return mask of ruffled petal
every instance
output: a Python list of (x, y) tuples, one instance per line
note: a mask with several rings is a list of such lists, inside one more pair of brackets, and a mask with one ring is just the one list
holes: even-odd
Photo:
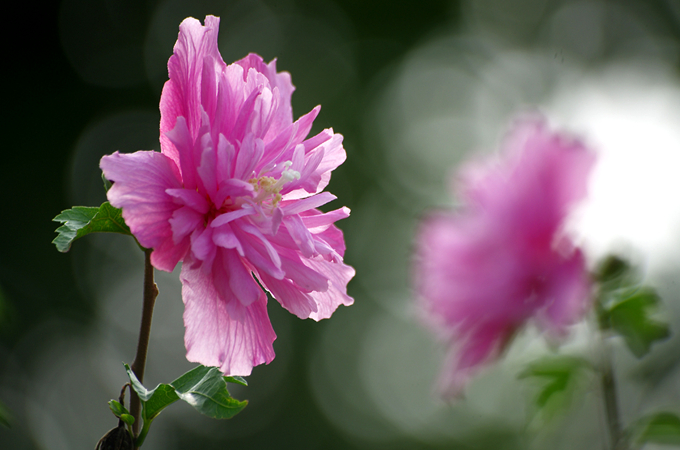
[(173, 241), (176, 245), (185, 238), (193, 233), (196, 228), (203, 224), (204, 218), (202, 214), (200, 214), (188, 206), (182, 206), (175, 210), (169, 220), (173, 234)]
[(168, 272), (172, 272), (176, 266), (178, 262), (183, 260), (189, 249), (190, 245), (190, 241), (188, 237), (175, 244), (172, 239), (166, 239), (158, 246), (154, 248), (151, 257), (151, 263), (156, 268)]
[(292, 94), (295, 88), (292, 84), (290, 74), (287, 72), (276, 73), (276, 59), (272, 60), (269, 64), (265, 64), (262, 58), (258, 55), (251, 53), (241, 60), (237, 61), (235, 64), (240, 65), (246, 74), (251, 68), (266, 77), (272, 90), (276, 89), (279, 98), (278, 102), (278, 106), (275, 110), (276, 112), (271, 119), (267, 134), (263, 137), (267, 141), (278, 134), (292, 123), (293, 113), (292, 114), (291, 100)]
[[(217, 36), (219, 29), (219, 18), (207, 15), (204, 26), (197, 20), (191, 17), (186, 19), (181, 23), (178, 38), (168, 63), (168, 71), (170, 79), (165, 83), (161, 97), (160, 108), (161, 112), (160, 135), (162, 152), (175, 161), (180, 166), (180, 151), (165, 134), (176, 127), (177, 117), (184, 117), (190, 136), (195, 139), (202, 124), (202, 98), (201, 94), (204, 68), (204, 61), (206, 57), (218, 67), (225, 67), (217, 46)], [(206, 83), (215, 83), (212, 78)]]
[(285, 273), (281, 268), (281, 260), (279, 254), (267, 239), (257, 228), (243, 221), (235, 221), (232, 226), (232, 230), (243, 247), (246, 259), (260, 270), (265, 272), (278, 279), (282, 279)]
[(288, 200), (287, 197), (282, 201), (280, 206), (285, 216), (290, 215), (299, 214), (312, 209), (317, 208), (337, 198), (336, 196), (328, 192), (322, 192), (318, 194), (304, 199), (292, 201)]
[(323, 151), (323, 157), (319, 163), (311, 173), (305, 175), (304, 183), (302, 177), (300, 187), (286, 193), (286, 198), (290, 199), (295, 198), (303, 198), (311, 194), (319, 193), (329, 184), (331, 176), (331, 172), (346, 160), (346, 153), (342, 145), (343, 139), (342, 135), (334, 133), (332, 129), (328, 129), (323, 131), (316, 136), (304, 142), (305, 150), (307, 158), (311, 159), (316, 152)]
[(210, 227), (218, 227), (237, 219), (255, 213), (251, 210), (246, 208), (243, 208), (224, 213), (217, 216), (211, 223)]
[(236, 160), (233, 177), (237, 179), (246, 180), (246, 181), (252, 177), (254, 169), (257, 163), (261, 158), (264, 151), (264, 144), (262, 140), (255, 137), (253, 134), (249, 133), (245, 138), (240, 147)]
[[(102, 158), (100, 165), (106, 178), (114, 182), (107, 196), (112, 205), (122, 209), (125, 221), (141, 245), (148, 248), (157, 248), (169, 240), (172, 245), (172, 231), (170, 220), (174, 211), (179, 208), (171, 196), (166, 193), (166, 189), (176, 189), (181, 187), (179, 171), (172, 160), (160, 153), (152, 151), (140, 151), (130, 154), (121, 154), (117, 152)], [(177, 261), (174, 261), (173, 267), (167, 267), (173, 260), (164, 258), (165, 264), (159, 269), (171, 271)]]
[(229, 224), (227, 223), (215, 228), (213, 234), (213, 240), (214, 244), (220, 247), (228, 249), (236, 249), (240, 256), (245, 256), (244, 250)]
[(191, 250), (195, 259), (201, 261), (204, 272), (209, 272), (212, 267), (212, 264), (216, 254), (217, 249), (213, 242), (213, 229), (210, 227), (206, 227), (200, 226), (194, 230), (191, 236)]
[(292, 159), (292, 153), (295, 147), (303, 141), (310, 131), (314, 121), (320, 111), (320, 107), (318, 106), (294, 122), (272, 139), (265, 139), (266, 144), (265, 151), (257, 169), (259, 173), (271, 171), (276, 165)]
[(278, 280), (264, 273), (259, 274), (260, 280), (265, 287), (280, 304), (287, 310), (301, 319), (307, 319), (317, 311), (317, 305), (312, 296), (301, 291), (291, 280), (287, 279)]
[(346, 207), (342, 207), (327, 213), (322, 213), (321, 211), (315, 210), (306, 215), (301, 215), (301, 218), (304, 224), (309, 230), (312, 233), (318, 233), (325, 230), (336, 221), (349, 217), (350, 213), (350, 209)]
[(315, 249), (313, 239), (311, 234), (304, 224), (301, 218), (297, 215), (283, 216), (283, 224), (285, 225), (286, 231), (291, 237), (297, 246), (302, 255), (306, 258), (311, 258), (314, 254)]
[(313, 298), (317, 305), (317, 310), (311, 313), (309, 317), (316, 321), (330, 317), (339, 305), (351, 306), (354, 302), (354, 299), (347, 295), (347, 285), (354, 276), (356, 272), (352, 267), (340, 262), (330, 262), (320, 259), (316, 259), (303, 260), (304, 264), (317, 273), (323, 276), (329, 280), (329, 285), (327, 290), (310, 292), (309, 295)]
[(287, 278), (293, 281), (298, 290), (307, 293), (314, 291), (321, 292), (327, 291), (329, 287), (329, 279), (321, 273), (308, 267), (298, 255), (291, 255), (287, 257), (282, 256), (282, 267)]
[(224, 263), (229, 279), (229, 287), (239, 301), (244, 306), (248, 306), (260, 298), (262, 294), (262, 290), (253, 278), (250, 270), (243, 263), (237, 252), (229, 250), (223, 250), (221, 252)]
[[(184, 323), (186, 328), (185, 339), (188, 360), (208, 366), (216, 366), (226, 375), (249, 376), (254, 366), (271, 362), (274, 358), (273, 342), (276, 338), (267, 313), (267, 297), (261, 289), (259, 298), (248, 306), (244, 306), (234, 298), (220, 298), (210, 276), (185, 264), (180, 275), (182, 283), (182, 297), (185, 304)], [(228, 313), (227, 303), (231, 303), (231, 308), (240, 309), (237, 320)]]
[(197, 191), (189, 189), (167, 189), (166, 191), (173, 199), (177, 205), (183, 205), (189, 207), (199, 214), (204, 214), (208, 212), (210, 205), (204, 196), (200, 195)]

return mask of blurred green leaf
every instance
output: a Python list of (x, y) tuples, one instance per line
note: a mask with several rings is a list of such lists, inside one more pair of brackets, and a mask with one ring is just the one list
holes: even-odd
[(584, 370), (593, 367), (586, 359), (580, 357), (563, 355), (550, 355), (531, 362), (517, 377), (521, 379), (532, 378), (540, 380), (540, 388), (534, 400), (535, 411), (534, 418), (540, 415), (541, 418), (548, 420), (558, 412), (565, 409), (571, 401), (571, 397), (583, 376)]
[(55, 230), (59, 235), (52, 241), (60, 252), (67, 252), (70, 248), (73, 241), (91, 233), (100, 232), (110, 232), (131, 235), (130, 230), (124, 221), (121, 210), (110, 205), (110, 202), (105, 202), (99, 207), (88, 207), (76, 206), (71, 209), (64, 210), (52, 220), (64, 224)]
[(634, 423), (631, 427), (635, 442), (640, 444), (645, 443), (654, 443), (661, 444), (680, 445), (680, 417), (673, 413), (667, 412), (660, 412), (643, 418)]
[(599, 264), (595, 272), (595, 277), (599, 284), (614, 284), (618, 286), (625, 285), (629, 285), (637, 281), (638, 275), (637, 271), (633, 269), (629, 262), (616, 255), (609, 255)]
[(668, 324), (659, 317), (660, 299), (655, 290), (649, 287), (641, 285), (641, 277), (637, 270), (628, 262), (617, 256), (608, 256), (598, 267), (595, 273), (595, 279), (599, 282), (596, 309), (601, 330), (611, 330), (622, 336), (631, 352), (639, 358), (649, 353), (653, 343), (667, 338), (670, 334)]
[(607, 314), (610, 327), (623, 337), (628, 347), (634, 355), (639, 358), (647, 354), (654, 342), (665, 339), (670, 335), (668, 324), (654, 317), (658, 310), (660, 300), (657, 294), (653, 289), (644, 287), (612, 304)]

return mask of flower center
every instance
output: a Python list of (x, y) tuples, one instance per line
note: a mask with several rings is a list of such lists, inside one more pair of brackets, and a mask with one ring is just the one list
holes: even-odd
[(278, 180), (269, 176), (262, 176), (257, 178), (253, 178), (249, 180), (255, 189), (256, 194), (253, 200), (255, 202), (260, 203), (271, 200), (271, 206), (276, 208), (282, 197), (280, 192), (286, 183), (300, 179), (301, 174), (297, 171), (288, 169), (292, 165), (292, 161), (286, 161), (281, 176)]

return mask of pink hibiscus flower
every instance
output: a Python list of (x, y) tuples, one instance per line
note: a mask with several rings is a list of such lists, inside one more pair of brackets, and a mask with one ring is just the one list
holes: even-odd
[(471, 165), (464, 169), (457, 188), (464, 205), (459, 213), (437, 213), (423, 220), (418, 236), (415, 275), (420, 304), (427, 320), (450, 344), (451, 348), (440, 381), (444, 395), (458, 396), (470, 377), (485, 363), (497, 358), (517, 329), (533, 318), (541, 328), (556, 336), (563, 335), (567, 327), (582, 317), (589, 302), (590, 285), (583, 254), (564, 232), (564, 224), (571, 206), (586, 195), (587, 176), (594, 162), (594, 154), (578, 142), (550, 131), (542, 119), (531, 118), (518, 123), (505, 142), (503, 160), (485, 165)]
[(339, 304), (352, 305), (353, 299), (346, 294), (346, 285), (356, 272), (342, 262), (345, 248), (342, 232), (332, 223), (349, 216), (349, 209), (345, 207), (323, 214), (316, 208), (336, 198), (323, 190), (329, 182), (331, 172), (346, 159), (341, 136), (328, 129), (306, 140), (319, 106), (293, 123), (290, 97), (294, 89), (288, 72), (277, 73), (275, 60), (267, 64), (255, 53), (231, 65), (225, 65), (217, 46), (219, 18), (207, 16), (203, 27), (199, 21), (189, 17), (181, 23), (178, 39), (168, 64), (169, 76), (161, 94), (160, 152), (149, 151), (103, 156), (100, 165), (106, 177), (114, 183), (107, 196), (111, 204), (122, 209), (124, 219), (141, 245), (152, 249), (151, 262), (158, 269), (171, 272), (178, 262), (183, 261), (181, 275), (187, 360), (219, 368), (227, 375), (249, 375), (254, 365), (271, 362), (275, 356), (272, 344), (276, 337), (267, 314), (267, 298), (260, 284), (286, 309), (301, 318), (321, 319), (330, 317)]

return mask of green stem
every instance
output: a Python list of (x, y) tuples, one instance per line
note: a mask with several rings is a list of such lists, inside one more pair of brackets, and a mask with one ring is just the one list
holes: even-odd
[(141, 447), (145, 439), (147, 434), (150, 427), (151, 421), (147, 422), (145, 421), (141, 431), (137, 437), (135, 441), (135, 448), (137, 448)]
[[(158, 289), (154, 281), (154, 269), (150, 260), (152, 249), (145, 249), (145, 261), (143, 295), (143, 309), (137, 351), (134, 361), (130, 367), (140, 382), (143, 382), (146, 361), (151, 327), (152, 318), (155, 301), (158, 294)], [(135, 419), (133, 426), (133, 432), (136, 438), (142, 437), (139, 433), (139, 427), (141, 408), (141, 402), (137, 394), (131, 389), (131, 397), (130, 410), (131, 414)], [(145, 435), (148, 430), (146, 423), (142, 431)], [(139, 448), (142, 442), (136, 443), (135, 449)]]
[(628, 446), (621, 426), (621, 422), (619, 414), (619, 407), (617, 395), (616, 380), (614, 375), (611, 351), (610, 347), (607, 341), (606, 330), (602, 329), (602, 353), (601, 382), (602, 390), (610, 441), (610, 446), (611, 450), (627, 450)]

